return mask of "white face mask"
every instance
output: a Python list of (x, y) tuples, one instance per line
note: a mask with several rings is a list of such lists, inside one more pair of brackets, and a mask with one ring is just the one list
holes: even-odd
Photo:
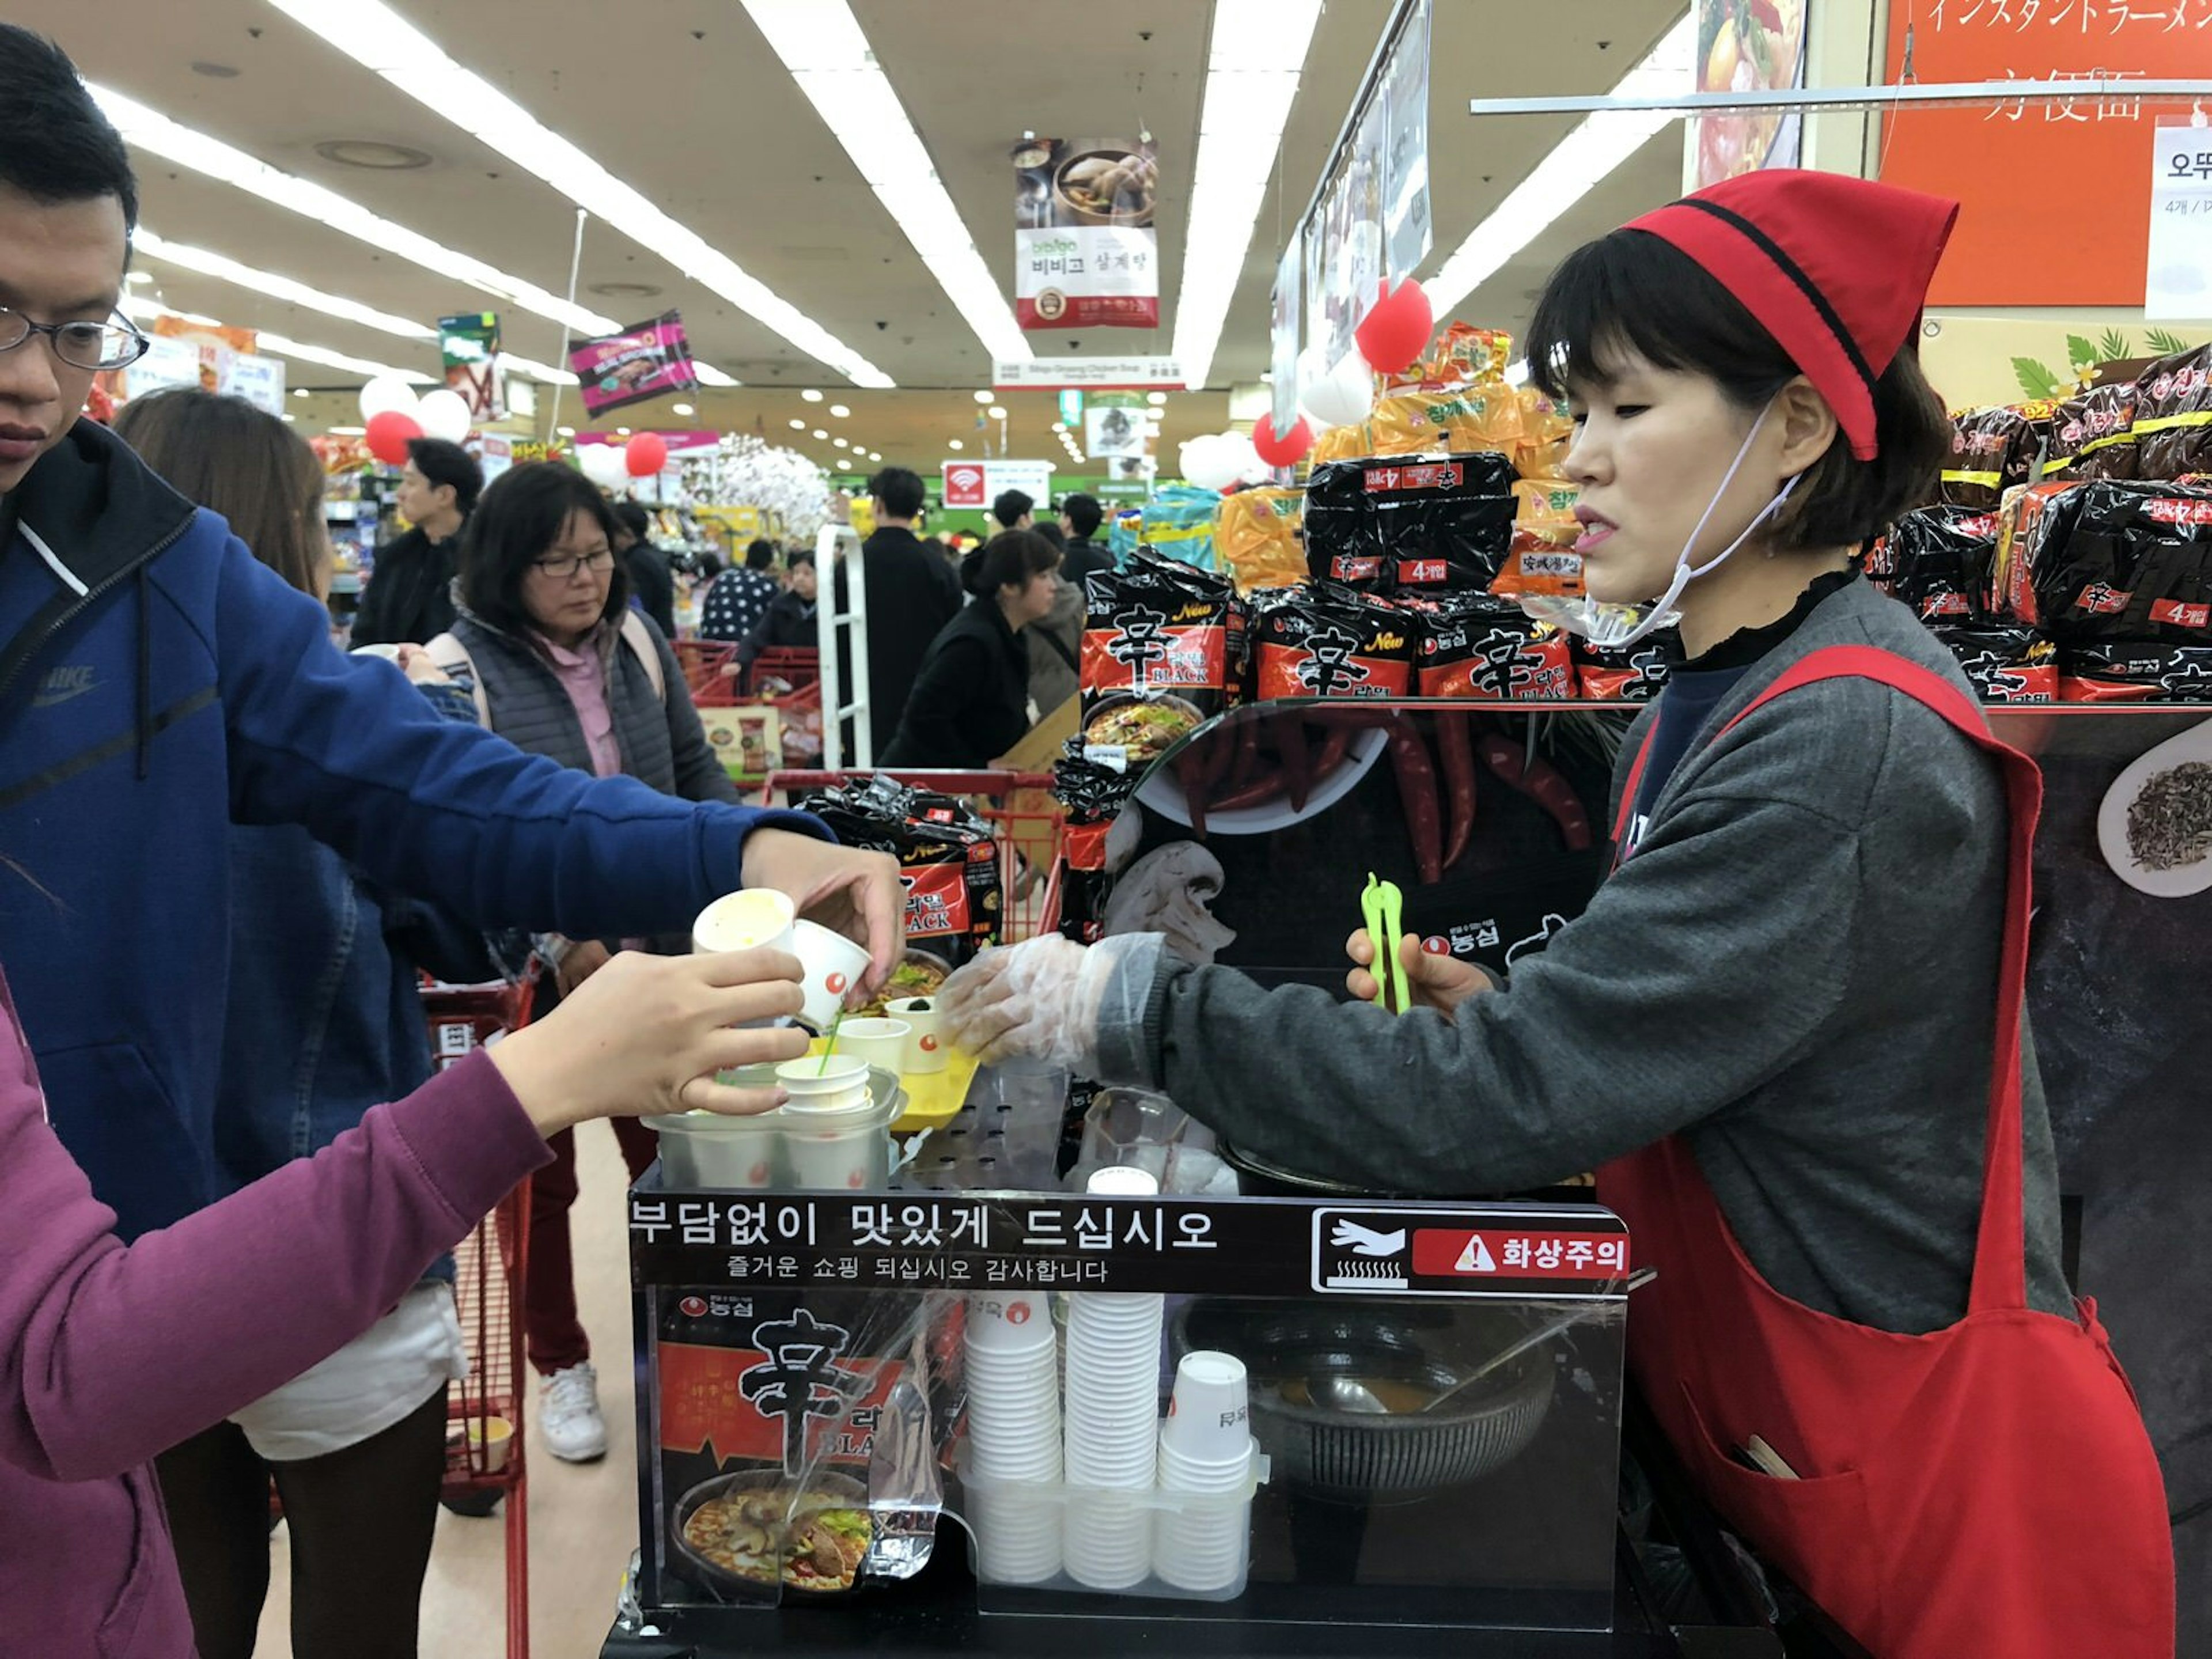
[(1703, 565), (1693, 568), (1689, 562), (1698, 539), (1741, 468), (1772, 405), (1771, 401), (1759, 413), (1703, 514), (1678, 556), (1674, 576), (1664, 593), (1649, 606), (1602, 603), (1586, 594), (1574, 598), (1523, 596), (1521, 606), (1532, 618), (1554, 625), (1585, 639), (1601, 650), (1620, 650), (1633, 645), (1656, 630), (1680, 620), (1674, 607), (1687, 584), (1716, 570), (1787, 501), (1799, 479), (1793, 476), (1727, 548)]

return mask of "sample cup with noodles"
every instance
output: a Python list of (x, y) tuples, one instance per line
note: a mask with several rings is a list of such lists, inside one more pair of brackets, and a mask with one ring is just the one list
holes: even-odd
[(708, 904), (694, 922), (693, 948), (696, 952), (708, 953), (766, 948), (796, 955), (796, 907), (789, 896), (772, 889), (748, 889), (728, 894)]
[(904, 1064), (899, 1068), (903, 1075), (920, 1076), (941, 1073), (946, 1069), (947, 1059), (942, 1031), (942, 1016), (933, 999), (915, 996), (887, 1003), (887, 1014), (909, 1026)]

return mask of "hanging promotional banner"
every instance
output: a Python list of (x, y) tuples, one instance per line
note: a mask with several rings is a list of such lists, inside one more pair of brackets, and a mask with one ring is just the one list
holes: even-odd
[(1010, 489), (1020, 490), (1042, 505), (1052, 499), (1053, 465), (1041, 460), (959, 460), (945, 461), (942, 470), (942, 505), (948, 508), (988, 509), (999, 494)]
[[(1881, 180), (1962, 200), (1963, 209), (1930, 288), (1931, 306), (2130, 307), (2145, 295), (2151, 198), (2139, 185), (2157, 135), (2157, 117), (2122, 88), (2102, 93), (2086, 89), (2078, 96), (1893, 112), (1882, 118)], [(1921, 82), (2212, 78), (2212, 16), (2203, 4), (2087, 0), (2074, 5), (2011, 3), (1890, 8), (1887, 78), (1894, 81), (1908, 58)], [(2063, 234), (2038, 237), (2031, 257), (2021, 243), (2021, 228), (2045, 222), (2062, 202)], [(1961, 157), (1985, 158), (1961, 167)]]
[[(1805, 84), (1807, 0), (1698, 0), (1696, 90), (1700, 93), (1801, 89)], [(1802, 116), (1796, 111), (1759, 110), (1701, 117), (1689, 124), (1694, 129), (1696, 187), (1701, 188), (1757, 169), (1799, 167), (1802, 141)]]
[(225, 395), (238, 397), (266, 414), (283, 416), (285, 412), (286, 374), (284, 362), (276, 357), (221, 349), (217, 351), (216, 371), (218, 389)]
[(1279, 263), (1271, 300), (1271, 421), (1275, 432), (1287, 434), (1297, 421), (1299, 394), (1297, 361), (1301, 347), (1301, 295), (1304, 256), (1303, 239), (1295, 236)]
[(476, 422), (505, 419), (506, 410), (502, 378), (497, 368), (501, 342), (498, 315), (487, 312), (440, 318), (438, 325), (446, 386), (464, 398)]
[(1092, 459), (1141, 457), (1148, 452), (1152, 431), (1144, 396), (1130, 392), (1097, 393), (1085, 412), (1085, 453)]
[(577, 343), (569, 352), (569, 367), (580, 377), (581, 395), (587, 414), (592, 416), (678, 392), (694, 389), (698, 384), (680, 313), (673, 310), (613, 336)]
[(1073, 141), (1042, 138), (1025, 141), (1012, 151), (1016, 178), (1016, 312), (1020, 327), (1032, 331), (1109, 327), (1157, 329), (1159, 319), (1157, 234), (1154, 226), (1158, 173), (1154, 148), (1149, 141), (1097, 140)]
[(1125, 358), (1096, 358), (995, 360), (992, 385), (998, 390), (1109, 389), (1182, 389), (1186, 381), (1179, 359), (1172, 356), (1143, 356)]
[(166, 389), (203, 387), (201, 348), (191, 340), (157, 334), (149, 337), (149, 350), (124, 372), (124, 395), (133, 398)]
[(1338, 363), (1352, 349), (1356, 331), (1377, 298), (1385, 261), (1382, 200), (1388, 121), (1382, 100), (1376, 96), (1363, 112), (1346, 149), (1340, 153), (1304, 231), (1306, 276), (1304, 301), (1309, 343), (1319, 346), (1328, 366)]
[(1392, 48), (1383, 75), (1380, 100), (1387, 112), (1387, 149), (1382, 183), (1388, 272), (1393, 283), (1411, 276), (1431, 249), (1433, 234), (1429, 184), (1429, 114), (1431, 0), (1417, 0)]

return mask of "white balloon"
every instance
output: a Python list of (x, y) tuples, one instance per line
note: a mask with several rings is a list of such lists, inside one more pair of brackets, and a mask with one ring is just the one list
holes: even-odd
[(605, 489), (617, 489), (628, 480), (627, 458), (619, 446), (602, 443), (580, 446), (577, 453), (580, 466), (589, 479)]
[(1373, 410), (1375, 397), (1372, 370), (1355, 345), (1340, 362), (1314, 380), (1302, 382), (1304, 403), (1309, 412), (1331, 426), (1352, 425), (1365, 420)]
[(360, 408), (364, 422), (386, 412), (399, 412), (417, 416), (418, 397), (412, 386), (398, 376), (379, 376), (368, 380), (360, 392)]
[(1185, 481), (1197, 487), (1217, 491), (1225, 490), (1242, 477), (1244, 457), (1239, 451), (1240, 442), (1249, 444), (1232, 434), (1206, 434), (1182, 446), (1183, 474)]
[(474, 424), (467, 402), (457, 392), (441, 388), (422, 397), (416, 415), (428, 437), (456, 443), (463, 441)]

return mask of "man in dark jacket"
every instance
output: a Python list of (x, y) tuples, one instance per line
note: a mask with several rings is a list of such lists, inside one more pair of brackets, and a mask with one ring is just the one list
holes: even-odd
[[(868, 626), (868, 695), (872, 732), (879, 750), (896, 731), (924, 658), (937, 634), (959, 613), (964, 602), (957, 576), (940, 551), (921, 541), (914, 530), (926, 501), (921, 478), (911, 470), (893, 466), (880, 471), (870, 485), (877, 528), (862, 546)], [(848, 606), (846, 567), (841, 561), (836, 569), (836, 605), (841, 611)]]
[(351, 634), (351, 645), (425, 643), (449, 629), (456, 616), (450, 587), (456, 574), (460, 532), (483, 489), (481, 466), (459, 444), (420, 437), (410, 441), (396, 501), (412, 528), (378, 550)]
[(79, 418), (98, 370), (135, 362), (144, 341), (117, 313), (137, 200), (126, 148), (58, 51), (23, 29), (0, 26), (0, 329), (29, 321), (54, 332), (0, 337), (0, 491), (10, 539), (0, 550), (0, 948), (37, 1058), (53, 1126), (128, 1238), (173, 1224), (219, 1196), (212, 1125), (221, 1071), (232, 894), (228, 846), (231, 823), (300, 824), (382, 884), (442, 903), (473, 923), (617, 939), (683, 931), (708, 902), (742, 886), (773, 885), (823, 911), (817, 919), (867, 937), (878, 983), (897, 959), (901, 896), (892, 860), (836, 848), (809, 817), (674, 799), (626, 778), (594, 779), (437, 714), (401, 674), (332, 648), (325, 607), (261, 564), (217, 518), (179, 497), (104, 428)]
[(655, 623), (665, 639), (675, 640), (674, 586), (669, 556), (647, 539), (651, 520), (645, 507), (634, 501), (614, 502), (612, 511), (623, 534), (614, 548), (629, 578), (633, 605)]
[(1080, 591), (1085, 577), (1095, 572), (1110, 571), (1115, 566), (1110, 549), (1093, 540), (1103, 520), (1100, 502), (1087, 494), (1075, 493), (1061, 498), (1060, 524), (1066, 540), (1061, 574)]

